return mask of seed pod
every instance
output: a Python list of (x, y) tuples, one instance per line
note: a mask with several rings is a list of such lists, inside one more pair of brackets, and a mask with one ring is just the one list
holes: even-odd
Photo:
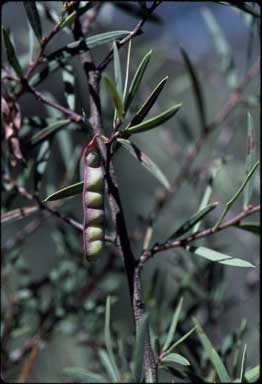
[(95, 261), (103, 249), (104, 245), (105, 230), (104, 229), (104, 174), (101, 162), (101, 156), (95, 142), (96, 135), (84, 150), (83, 157), (84, 174), (83, 199), (83, 210), (84, 214), (83, 227), (83, 244), (84, 254), (88, 261)]

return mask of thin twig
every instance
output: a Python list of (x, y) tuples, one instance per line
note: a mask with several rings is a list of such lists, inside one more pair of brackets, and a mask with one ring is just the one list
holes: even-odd
[(215, 229), (212, 227), (202, 231), (199, 231), (193, 234), (183, 238), (179, 240), (171, 241), (167, 241), (157, 245), (153, 246), (150, 250), (143, 252), (140, 258), (140, 264), (142, 265), (156, 254), (160, 252), (179, 247), (186, 247), (190, 243), (196, 240), (210, 236), (225, 229), (236, 225), (240, 223), (244, 219), (249, 216), (255, 213), (260, 211), (261, 208), (259, 204), (255, 206), (249, 205), (247, 209), (243, 211), (231, 219), (226, 221), (220, 225)]

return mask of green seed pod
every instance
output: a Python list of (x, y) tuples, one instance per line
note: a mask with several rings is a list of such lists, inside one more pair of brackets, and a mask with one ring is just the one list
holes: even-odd
[(104, 248), (104, 239), (105, 235), (104, 222), (104, 174), (101, 162), (101, 156), (95, 144), (95, 137), (86, 148), (83, 154), (84, 174), (83, 201), (84, 222), (83, 225), (83, 239), (84, 253), (88, 261), (95, 261)]

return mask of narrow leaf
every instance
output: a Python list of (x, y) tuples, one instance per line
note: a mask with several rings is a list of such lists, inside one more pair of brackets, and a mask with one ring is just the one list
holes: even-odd
[[(247, 176), (255, 163), (256, 159), (255, 142), (255, 137), (254, 122), (251, 114), (249, 113), (248, 112), (247, 123), (247, 147), (246, 168), (246, 174)], [(247, 184), (243, 194), (244, 196), (244, 202), (243, 206), (245, 210), (246, 209), (251, 199), (254, 185), (254, 178), (251, 178)]]
[(247, 381), (247, 382), (252, 383), (257, 382), (259, 378), (260, 374), (260, 365), (258, 365), (250, 369), (245, 372), (244, 376)]
[(260, 223), (258, 222), (242, 222), (235, 225), (235, 226), (240, 229), (250, 232), (254, 233), (255, 234), (260, 235), (261, 233)]
[(6, 212), (1, 215), (1, 224), (4, 224), (19, 220), (24, 218), (39, 210), (39, 207), (37, 206), (33, 206), (29, 207), (21, 208), (16, 209)]
[(140, 84), (147, 66), (149, 62), (152, 52), (152, 50), (151, 49), (144, 57), (141, 62), (134, 76), (130, 86), (129, 89), (124, 105), (125, 107), (125, 111), (127, 111), (131, 104), (135, 96)]
[(30, 85), (35, 86), (45, 79), (50, 73), (65, 65), (67, 61), (76, 55), (105, 44), (112, 42), (113, 40), (121, 38), (127, 35), (130, 31), (113, 31), (99, 34), (71, 43), (64, 47), (52, 53), (46, 57), (46, 66), (38, 73), (33, 76), (30, 81)]
[(253, 166), (249, 172), (239, 188), (233, 196), (226, 204), (226, 206), (220, 217), (214, 227), (214, 230), (216, 230), (222, 222), (225, 216), (229, 210), (233, 205), (245, 187), (253, 175), (256, 169), (259, 164), (259, 161), (257, 161)]
[(82, 383), (104, 383), (107, 381), (106, 380), (102, 375), (85, 370), (79, 367), (68, 367), (63, 370), (63, 375), (69, 378), (74, 381)]
[(166, 177), (157, 165), (144, 153), (134, 144), (129, 141), (130, 140), (121, 139), (117, 139), (117, 142), (121, 144), (127, 151), (129, 151), (132, 156), (141, 163), (141, 165), (145, 167), (153, 176), (157, 178), (166, 189), (170, 189), (170, 184)]
[(28, 19), (33, 30), (35, 34), (39, 41), (41, 41), (42, 37), (42, 30), (41, 23), (37, 8), (36, 7), (35, 1), (23, 1), (23, 2)]
[(73, 196), (77, 194), (81, 194), (83, 190), (83, 181), (76, 183), (59, 190), (46, 197), (44, 200), (44, 202), (49, 201), (53, 201), (62, 199)]
[(113, 45), (114, 63), (114, 76), (115, 80), (116, 88), (118, 92), (121, 97), (121, 102), (122, 100), (123, 87), (122, 80), (122, 75), (120, 61), (118, 48), (116, 43), (114, 40)]
[(65, 90), (65, 95), (69, 108), (74, 111), (75, 109), (75, 79), (73, 66), (69, 64), (68, 64), (63, 68), (62, 72), (62, 76), (64, 84)]
[(116, 109), (118, 118), (122, 120), (123, 118), (123, 106), (122, 99), (119, 93), (118, 92), (116, 87), (111, 78), (105, 73), (103, 73), (102, 77), (103, 77), (109, 93), (113, 101), (113, 103)]
[(70, 27), (73, 23), (75, 21), (76, 17), (80, 17), (82, 14), (86, 12), (90, 9), (94, 7), (97, 3), (96, 1), (85, 1), (83, 6), (81, 6), (81, 1), (79, 7), (79, 8), (71, 13), (64, 19), (59, 23), (60, 30), (66, 27)]
[(100, 350), (99, 352), (99, 356), (101, 360), (101, 362), (106, 370), (113, 383), (117, 383), (120, 382), (119, 376), (117, 375), (114, 367), (108, 353), (104, 350)]
[(194, 326), (193, 328), (184, 335), (178, 340), (171, 345), (166, 352), (169, 353), (176, 347), (183, 342), (196, 330), (197, 326)]
[(110, 326), (110, 321), (111, 303), (111, 299), (109, 295), (107, 298), (106, 304), (105, 323), (104, 333), (106, 348), (107, 348), (108, 356), (110, 360), (112, 366), (112, 370), (114, 371), (115, 380), (120, 380), (120, 374), (118, 370), (113, 352), (112, 340)]
[(212, 364), (216, 371), (221, 383), (227, 383), (231, 382), (231, 379), (220, 357), (214, 348), (207, 336), (204, 332), (202, 328), (195, 319), (195, 324), (198, 325), (197, 330), (198, 335), (201, 342)]
[(152, 92), (138, 111), (132, 119), (128, 126), (128, 127), (136, 125), (140, 123), (145, 117), (153, 106), (161, 92), (168, 78), (168, 76), (167, 76), (159, 82), (159, 83)]
[(236, 267), (255, 267), (254, 265), (247, 261), (237, 258), (232, 257), (224, 254), (205, 247), (200, 247), (188, 246), (187, 250), (213, 262), (218, 262), (222, 264), (228, 265)]
[(162, 124), (171, 118), (180, 108), (182, 104), (177, 104), (164, 112), (137, 125), (126, 128), (125, 130), (121, 132), (121, 136), (127, 139), (130, 135), (147, 131), (152, 129)]
[(147, 332), (148, 326), (148, 314), (146, 314), (142, 319), (139, 325), (139, 326), (136, 339), (135, 350), (134, 372), (134, 378), (136, 383), (141, 383), (143, 379), (144, 374), (143, 372), (144, 354), (144, 350)]
[(23, 75), (22, 70), (16, 55), (14, 47), (10, 39), (9, 34), (6, 29), (2, 26), (2, 32), (4, 40), (7, 57), (9, 63), (15, 71), (19, 77), (22, 77)]
[(183, 297), (181, 297), (178, 304), (173, 316), (173, 317), (165, 343), (163, 347), (163, 351), (166, 351), (172, 342), (173, 341), (177, 326), (180, 314), (182, 307), (183, 301)]
[(124, 86), (123, 96), (123, 100), (127, 99), (126, 98), (126, 95), (128, 83), (129, 73), (130, 61), (131, 51), (132, 39), (131, 39), (128, 44), (127, 59), (126, 70)]
[(242, 382), (243, 377), (244, 369), (246, 358), (246, 352), (247, 344), (245, 344), (244, 347), (242, 357), (241, 363), (240, 378), (240, 382)]
[(190, 364), (190, 363), (186, 358), (179, 354), (175, 353), (173, 353), (166, 355), (162, 360), (161, 358), (162, 363), (164, 363), (168, 365), (168, 363), (172, 363), (179, 364), (185, 366), (191, 365)]
[(198, 76), (194, 67), (188, 55), (184, 49), (180, 47), (181, 53), (185, 63), (188, 72), (191, 79), (192, 84), (198, 109), (202, 131), (205, 132), (207, 127), (207, 121), (205, 107), (204, 97), (201, 85)]
[(31, 146), (32, 145), (36, 145), (52, 136), (62, 128), (69, 124), (71, 122), (70, 119), (66, 119), (64, 120), (60, 120), (50, 124), (50, 125), (33, 135), (30, 141)]
[(168, 240), (172, 240), (177, 238), (189, 231), (195, 224), (199, 222), (213, 210), (215, 209), (218, 204), (219, 203), (215, 202), (208, 205), (207, 206), (196, 213), (187, 220), (170, 236)]
[(202, 12), (205, 20), (210, 31), (212, 35), (221, 63), (221, 67), (222, 71), (226, 76), (229, 87), (235, 87), (237, 84), (237, 77), (236, 68), (230, 45), (228, 43), (223, 31), (217, 22), (211, 11), (207, 8), (204, 8)]

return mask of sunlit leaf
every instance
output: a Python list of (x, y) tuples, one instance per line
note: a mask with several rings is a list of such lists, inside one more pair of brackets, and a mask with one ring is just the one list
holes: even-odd
[(53, 201), (61, 199), (68, 197), (74, 196), (74, 195), (82, 193), (83, 189), (83, 181), (81, 181), (61, 189), (53, 193), (45, 198), (44, 201)]
[(159, 83), (152, 92), (138, 111), (132, 119), (128, 126), (128, 127), (136, 125), (140, 123), (145, 117), (153, 106), (167, 81), (168, 77), (169, 76), (167, 76), (159, 82)]
[(116, 86), (116, 88), (118, 92), (121, 97), (121, 101), (122, 99), (123, 87), (122, 81), (122, 77), (121, 66), (120, 61), (118, 48), (116, 43), (114, 40), (113, 44), (114, 62), (114, 75)]
[(165, 356), (165, 357), (161, 359), (161, 362), (168, 365), (170, 363), (179, 364), (185, 366), (191, 365), (190, 364), (190, 363), (186, 358), (181, 355), (177, 353), (171, 353)]
[(108, 353), (105, 350), (101, 349), (103, 350), (99, 350), (99, 356), (104, 367), (113, 383), (121, 382), (118, 375), (116, 375), (115, 367), (113, 365)]
[(150, 59), (152, 53), (151, 49), (143, 58), (134, 76), (128, 91), (126, 99), (124, 103), (125, 112), (126, 111), (127, 111), (131, 104), (136, 94), (142, 79), (145, 71)]
[(137, 125), (132, 126), (127, 128), (123, 131), (121, 131), (121, 136), (124, 138), (128, 138), (130, 135), (144, 132), (148, 130), (150, 130), (160, 125), (161, 125), (168, 120), (180, 109), (181, 105), (182, 104), (178, 104), (163, 112), (160, 114)]
[[(73, 23), (75, 21), (76, 17), (80, 17), (83, 13), (87, 12), (87, 11), (95, 6), (98, 2), (94, 1), (87, 1), (83, 2), (80, 2), (79, 8), (71, 13), (64, 19), (59, 23), (60, 30), (66, 27), (70, 27)], [(84, 3), (84, 5), (81, 5), (81, 3)]]
[(258, 365), (246, 371), (245, 370), (244, 378), (248, 381), (246, 382), (252, 383), (257, 382), (259, 378), (260, 374), (260, 365)]
[(237, 258), (229, 256), (224, 254), (205, 247), (200, 247), (190, 246), (186, 249), (193, 253), (204, 258), (209, 260), (213, 262), (219, 262), (219, 263), (231, 266), (238, 267), (255, 267), (254, 265), (247, 261)]
[(44, 68), (40, 72), (35, 74), (30, 80), (30, 85), (35, 86), (45, 79), (50, 73), (65, 65), (70, 59), (76, 55), (97, 47), (111, 42), (117, 39), (119, 39), (127, 35), (130, 31), (113, 31), (99, 34), (71, 43), (64, 47), (46, 56), (46, 64)]
[(130, 152), (130, 154), (144, 166), (151, 174), (157, 178), (166, 189), (170, 189), (170, 185), (169, 182), (166, 177), (157, 165), (144, 153), (134, 144), (129, 141), (130, 140), (121, 139), (117, 139), (117, 142), (121, 144), (126, 150)]
[(126, 69), (125, 78), (124, 87), (123, 96), (123, 100), (127, 99), (126, 98), (127, 89), (128, 83), (129, 74), (130, 62), (131, 51), (132, 39), (131, 39), (128, 44), (127, 59)]

